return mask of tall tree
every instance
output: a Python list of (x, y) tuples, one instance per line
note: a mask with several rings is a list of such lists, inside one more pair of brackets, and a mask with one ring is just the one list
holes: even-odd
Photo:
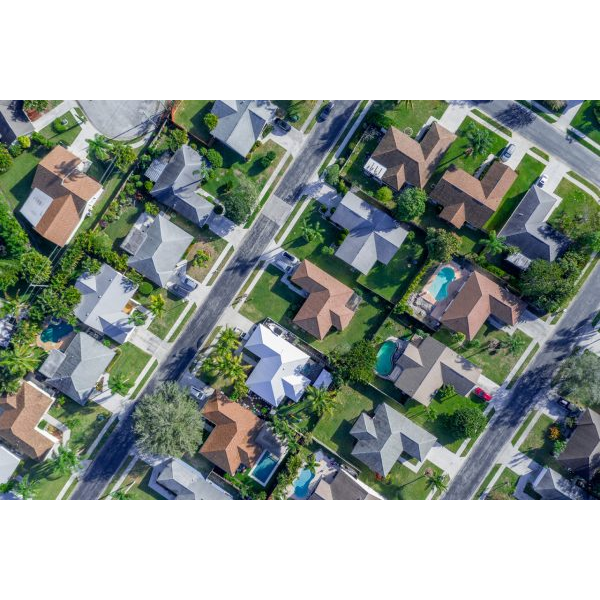
[(164, 296), (160, 292), (156, 292), (149, 297), (148, 308), (153, 313), (155, 317), (159, 318), (163, 316), (165, 312), (166, 308), (166, 302)]
[(96, 134), (94, 138), (85, 140), (88, 144), (88, 154), (99, 161), (104, 162), (108, 161), (110, 158), (110, 153), (113, 147), (104, 135)]
[(308, 386), (305, 395), (305, 399), (310, 403), (312, 408), (317, 415), (321, 416), (325, 413), (332, 413), (338, 402), (335, 392), (330, 391), (320, 387)]
[(452, 232), (442, 229), (431, 228), (427, 228), (426, 243), (430, 259), (441, 262), (445, 262), (451, 259), (453, 255), (460, 251), (460, 238)]
[(53, 467), (55, 472), (60, 475), (65, 475), (75, 473), (80, 465), (80, 460), (75, 450), (67, 446), (58, 446), (57, 454), (53, 462)]
[(426, 209), (427, 196), (424, 190), (414, 187), (409, 187), (402, 191), (398, 198), (396, 212), (397, 217), (403, 221), (411, 221), (423, 215)]
[(564, 396), (572, 398), (577, 402), (590, 407), (596, 407), (600, 406), (600, 357), (589, 351), (579, 354), (575, 354), (567, 358), (561, 365), (555, 380), (559, 393)]
[(470, 145), (470, 147), (475, 155), (482, 155), (488, 153), (492, 144), (491, 132), (486, 127), (480, 126), (471, 121), (466, 130), (465, 135)]
[(0, 307), (0, 317), (5, 318), (3, 317), (12, 316), (17, 322), (28, 307), (28, 303), (21, 297), (18, 291), (14, 296), (5, 292), (5, 296)]
[(367, 384), (373, 380), (377, 353), (374, 345), (371, 340), (362, 339), (353, 344), (348, 352), (344, 354), (333, 353), (331, 358), (339, 376), (345, 382), (350, 381)]
[(34, 371), (40, 364), (43, 353), (42, 349), (32, 345), (19, 344), (7, 349), (0, 351), (0, 366), (6, 368), (9, 373), (18, 378), (21, 378), (30, 372)]
[(13, 491), (24, 500), (34, 499), (37, 494), (39, 488), (39, 484), (34, 480), (28, 475), (23, 476), (19, 482), (14, 486)]
[(488, 254), (493, 256), (499, 254), (500, 254), (508, 249), (508, 247), (505, 241), (505, 238), (497, 236), (496, 232), (492, 230), (488, 234), (488, 238), (482, 241), (484, 247), (484, 251)]

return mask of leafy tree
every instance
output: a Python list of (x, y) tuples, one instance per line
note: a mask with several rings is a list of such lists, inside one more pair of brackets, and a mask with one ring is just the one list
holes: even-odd
[(121, 172), (125, 173), (134, 163), (136, 159), (136, 154), (134, 149), (130, 146), (121, 142), (115, 142), (112, 146), (112, 153), (115, 159), (115, 165)]
[(312, 386), (308, 386), (305, 395), (306, 400), (310, 403), (313, 410), (319, 417), (326, 413), (331, 414), (338, 403), (335, 392), (323, 388), (319, 388)]
[(38, 483), (34, 480), (28, 475), (23, 476), (19, 482), (13, 488), (16, 495), (20, 497), (24, 500), (34, 499), (37, 494), (39, 487)]
[(596, 407), (600, 405), (600, 358), (591, 352), (585, 351), (584, 353), (572, 355), (565, 360), (561, 365), (555, 380), (558, 390), (561, 395), (570, 397), (575, 399), (575, 401), (589, 407)]
[(98, 134), (97, 133), (93, 139), (87, 139), (88, 147), (88, 154), (94, 158), (101, 162), (107, 162), (110, 158), (110, 153), (112, 149), (112, 146), (105, 136)]
[(452, 335), (452, 339), (454, 343), (455, 343), (459, 346), (461, 346), (464, 344), (466, 337), (464, 333), (460, 332), (454, 332)]
[(25, 232), (5, 202), (0, 202), (0, 236), (1, 244), (4, 248), (4, 255), (8, 258), (20, 258), (27, 248), (29, 244), (29, 240)]
[(243, 224), (248, 218), (251, 212), (257, 197), (258, 193), (255, 185), (247, 179), (243, 179), (238, 182), (238, 184), (225, 194), (221, 198), (227, 217), (238, 224)]
[(244, 397), (249, 393), (249, 389), (244, 380), (240, 379), (235, 379), (233, 383), (232, 389), (230, 393), (230, 399), (236, 401)]
[(166, 302), (164, 296), (160, 292), (156, 292), (149, 297), (149, 301), (148, 306), (149, 310), (153, 313), (155, 317), (159, 318), (163, 316), (166, 309)]
[(57, 319), (63, 319), (70, 323), (75, 323), (75, 318), (73, 314), (73, 309), (78, 305), (81, 300), (81, 294), (78, 289), (73, 286), (64, 287), (56, 285), (44, 289), (41, 294), (37, 297), (35, 302), (31, 309), (31, 315), (34, 320), (38, 321), (42, 321), (45, 316), (52, 316)]
[(500, 254), (508, 249), (507, 245), (504, 238), (497, 236), (496, 232), (492, 230), (488, 234), (488, 238), (482, 241), (484, 247), (484, 251), (488, 254), (493, 256), (499, 254)]
[(553, 444), (553, 456), (556, 458), (565, 450), (567, 443), (565, 440), (555, 440)]
[(593, 231), (584, 235), (580, 238), (581, 244), (592, 252), (600, 253), (600, 231)]
[(206, 154), (206, 157), (212, 167), (218, 169), (223, 167), (223, 158), (221, 154), (214, 148), (209, 148)]
[(381, 186), (377, 191), (375, 195), (378, 201), (384, 204), (391, 202), (393, 198), (393, 193), (391, 189), (386, 186)]
[(4, 144), (0, 144), (0, 174), (7, 172), (13, 164), (13, 158)]
[(345, 382), (350, 381), (367, 384), (373, 380), (374, 375), (374, 371), (377, 355), (377, 351), (371, 340), (362, 339), (353, 344), (348, 352), (342, 355), (334, 353), (332, 357), (332, 361), (337, 370), (340, 377)]
[(75, 450), (67, 446), (58, 446), (57, 455), (53, 461), (53, 468), (54, 472), (60, 475), (65, 475), (75, 473), (80, 465), (80, 460)]
[(31, 144), (31, 140), (27, 135), (23, 135), (18, 137), (17, 140), (22, 149), (26, 149), (30, 148)]
[(335, 187), (338, 185), (340, 173), (340, 169), (339, 164), (335, 163), (328, 167), (325, 172), (324, 178), (327, 184), (332, 185), (330, 186)]
[(455, 387), (451, 384), (443, 384), (438, 391), (438, 397), (441, 401), (456, 395), (456, 391)]
[(460, 251), (460, 238), (452, 232), (442, 229), (431, 228), (427, 228), (426, 243), (430, 259), (441, 262), (445, 262), (450, 260), (452, 256)]
[(98, 274), (103, 264), (98, 260), (89, 256), (86, 256), (81, 263), (81, 267), (82, 273), (88, 273), (92, 275)]
[(201, 268), (205, 266), (211, 258), (209, 253), (206, 250), (200, 249), (196, 251), (196, 252), (191, 262), (192, 265), (196, 267)]
[(404, 189), (398, 198), (396, 212), (397, 217), (403, 221), (411, 221), (423, 215), (426, 209), (427, 196), (424, 190), (414, 187), (411, 187)]
[(189, 141), (188, 133), (184, 129), (175, 128), (168, 133), (167, 140), (167, 147), (173, 152), (174, 152), (184, 145), (187, 145)]
[(130, 378), (120, 373), (115, 374), (117, 375), (110, 375), (108, 386), (113, 393), (119, 394), (123, 396), (127, 395), (128, 392), (132, 385), (133, 384), (128, 382)]
[(41, 113), (48, 109), (49, 105), (49, 100), (24, 100), (23, 109), (29, 111), (35, 111)]
[(486, 418), (478, 408), (474, 406), (465, 406), (458, 409), (446, 417), (448, 426), (457, 438), (472, 438), (477, 436), (485, 427), (487, 423)]
[(144, 209), (146, 213), (152, 216), (156, 216), (158, 215), (160, 211), (160, 207), (154, 202), (149, 201), (144, 203)]
[(134, 429), (139, 447), (145, 452), (178, 458), (187, 453), (194, 454), (202, 442), (203, 432), (203, 420), (197, 404), (187, 391), (183, 389), (175, 382), (167, 382), (160, 385), (152, 394), (146, 394), (139, 400), (133, 414), (134, 424)]
[(21, 257), (21, 272), (27, 282), (33, 284), (45, 284), (50, 278), (52, 270), (52, 263), (49, 258), (35, 250), (31, 249)]
[(477, 125), (473, 122), (470, 122), (465, 132), (465, 136), (469, 143), (472, 150), (475, 155), (481, 155), (489, 153), (489, 151), (492, 145), (492, 140), (491, 133), (487, 128)]
[(521, 337), (516, 335), (513, 335), (508, 339), (507, 344), (508, 349), (510, 354), (518, 354), (527, 346), (527, 342)]
[(204, 116), (203, 121), (205, 125), (208, 129), (210, 131), (212, 131), (217, 127), (219, 119), (218, 119), (217, 115), (216, 115), (212, 113), (208, 113)]

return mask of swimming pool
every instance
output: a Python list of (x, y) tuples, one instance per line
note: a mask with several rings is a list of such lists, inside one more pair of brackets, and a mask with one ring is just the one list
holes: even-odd
[(380, 347), (377, 353), (376, 367), (376, 371), (379, 375), (386, 376), (392, 372), (393, 368), (393, 357), (397, 347), (395, 342), (391, 340), (386, 340)]
[(307, 499), (310, 494), (309, 491), (309, 486), (314, 477), (314, 475), (309, 469), (303, 468), (296, 480), (293, 483), (295, 496), (299, 499)]
[(456, 277), (456, 273), (452, 267), (443, 267), (437, 274), (429, 289), (429, 293), (438, 301), (444, 300), (448, 294), (448, 286)]
[(273, 473), (279, 461), (277, 458), (267, 451), (264, 451), (253, 469), (249, 475), (262, 485), (266, 485)]
[(64, 321), (60, 321), (59, 323), (55, 324), (51, 324), (45, 329), (41, 332), (40, 339), (44, 342), (52, 342), (56, 343), (73, 331), (73, 327)]

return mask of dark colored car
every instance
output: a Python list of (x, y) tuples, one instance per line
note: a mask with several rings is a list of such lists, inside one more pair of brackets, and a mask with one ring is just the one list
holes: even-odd
[(276, 125), (282, 129), (283, 131), (288, 132), (291, 130), (291, 125), (286, 121), (280, 118), (276, 118), (274, 121), (275, 125)]
[(478, 397), (482, 399), (486, 402), (488, 402), (492, 400), (492, 395), (488, 393), (480, 387), (475, 388), (475, 389), (473, 393)]
[(570, 411), (572, 407), (570, 402), (564, 398), (560, 397), (559, 397), (557, 401), (559, 405), (560, 405), (566, 409)]
[(334, 103), (332, 102), (328, 102), (320, 112), (317, 121), (322, 122), (326, 120), (334, 107)]

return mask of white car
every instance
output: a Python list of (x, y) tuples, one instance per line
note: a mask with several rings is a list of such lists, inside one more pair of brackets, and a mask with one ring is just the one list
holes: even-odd
[(538, 179), (538, 184), (537, 182), (538, 187), (543, 188), (546, 183), (548, 179), (548, 175), (544, 174)]

